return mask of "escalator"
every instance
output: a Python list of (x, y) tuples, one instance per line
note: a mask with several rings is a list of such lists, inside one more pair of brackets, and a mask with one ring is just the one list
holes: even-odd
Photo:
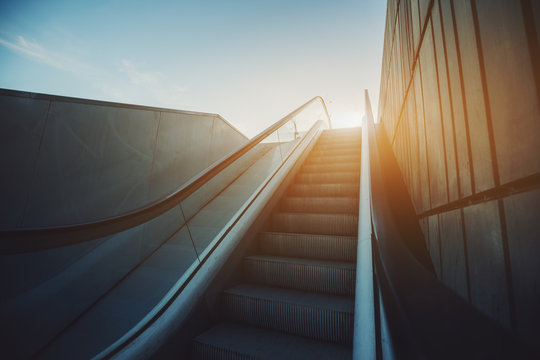
[[(178, 331), (182, 331), (214, 278), (225, 271), (227, 260), (246, 242), (244, 238), (272, 198), (276, 190), (295, 164), (317, 140), (324, 128), (329, 128), (329, 118), (324, 102), (317, 96), (290, 113), (237, 150), (227, 155), (173, 192), (144, 207), (114, 217), (81, 224), (70, 224), (58, 227), (0, 230), (0, 261), (4, 275), (0, 284), (4, 290), (0, 300), (0, 339), (3, 357), (16, 359), (105, 358), (117, 356), (127, 349), (131, 351), (149, 334), (154, 334), (149, 343), (143, 343), (144, 353), (151, 353), (165, 347)], [(183, 354), (184, 348), (179, 348), (167, 353)], [(207, 323), (202, 320), (191, 332)]]
[(172, 192), (152, 203), (128, 213), (88, 223), (49, 228), (0, 230), (0, 260), (4, 274), (0, 286), (5, 290), (0, 300), (0, 342), (3, 358), (16, 359), (141, 359), (145, 358), (242, 359), (312, 358), (329, 359), (475, 359), (538, 358), (521, 341), (442, 284), (435, 276), (418, 221), (382, 128), (374, 123), (366, 91), (366, 116), (361, 130), (331, 130), (330, 118), (321, 97), (313, 98)]
[(356, 238), (358, 226), (358, 196), (360, 173), (360, 134), (358, 130), (347, 131), (325, 130), (273, 213), (265, 230), (257, 236), (255, 253), (244, 258), (240, 283), (223, 291), (219, 305), (221, 314), (220, 322), (193, 340), (193, 359), (239, 358), (284, 359), (300, 358), (343, 359), (351, 358), (353, 334)]

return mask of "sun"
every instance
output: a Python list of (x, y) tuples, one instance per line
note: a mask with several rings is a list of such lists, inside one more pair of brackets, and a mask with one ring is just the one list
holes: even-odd
[(361, 126), (361, 113), (354, 111), (349, 111), (345, 112), (337, 112), (332, 118), (332, 124), (333, 128), (348, 128), (357, 127)]

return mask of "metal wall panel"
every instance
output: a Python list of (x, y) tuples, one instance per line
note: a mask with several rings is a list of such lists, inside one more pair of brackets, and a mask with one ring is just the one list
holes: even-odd
[(379, 112), (420, 222), (437, 274), (446, 284), (481, 310), (518, 334), (535, 347), (540, 333), (540, 312), (537, 305), (540, 301), (539, 268), (540, 248), (537, 243), (540, 181), (540, 147), (537, 140), (540, 136), (540, 2), (529, 0), (515, 1), (493, 0), (393, 0), (388, 2)]

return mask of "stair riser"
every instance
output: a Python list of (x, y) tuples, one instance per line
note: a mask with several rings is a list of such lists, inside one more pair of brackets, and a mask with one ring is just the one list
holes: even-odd
[(355, 172), (345, 172), (343, 173), (301, 173), (297, 175), (295, 182), (299, 184), (346, 184), (355, 183), (359, 184), (360, 178), (359, 173)]
[(320, 136), (319, 141), (320, 142), (352, 142), (361, 141), (361, 133), (355, 133), (357, 134), (353, 134), (331, 135), (326, 135), (324, 134)]
[(306, 173), (318, 173), (323, 172), (321, 173), (336, 172), (353, 172), (360, 173), (360, 163), (341, 163), (339, 164), (312, 165), (307, 164), (302, 166), (301, 174)]
[(311, 197), (351, 197), (358, 198), (359, 192), (359, 186), (356, 184), (293, 184), (288, 190), (287, 194), (290, 196)]
[(354, 295), (355, 275), (355, 271), (354, 267), (329, 266), (324, 266), (312, 264), (299, 264), (271, 261), (246, 259), (244, 262), (244, 274), (245, 278), (248, 282), (265, 285), (321, 293), (350, 296)]
[(338, 197), (334, 198), (330, 197), (325, 198), (307, 197), (286, 197), (281, 204), (281, 210), (284, 212), (289, 212), (329, 214), (358, 214), (358, 199), (350, 197)]
[(353, 148), (348, 148), (329, 150), (316, 150), (316, 147), (311, 153), (310, 151), (310, 156), (316, 157), (321, 156), (355, 156), (360, 157), (361, 155), (361, 148), (359, 147), (355, 147)]
[(343, 235), (348, 236), (357, 235), (358, 217), (351, 215), (303, 214), (292, 214), (274, 214), (272, 218), (272, 231), (281, 232), (315, 234), (328, 235)]
[(316, 156), (311, 156), (306, 160), (306, 164), (322, 164), (345, 163), (353, 163), (357, 162), (360, 163), (360, 156), (320, 156), (314, 157)]
[(343, 150), (352, 151), (361, 151), (361, 143), (359, 142), (318, 142), (312, 150), (316, 152), (321, 151), (345, 151)]
[(192, 359), (203, 360), (257, 360), (257, 358), (249, 355), (240, 353), (233, 350), (194, 341), (192, 344), (191, 357)]
[(353, 331), (353, 313), (335, 311), (327, 309), (314, 308), (302, 305), (285, 303), (273, 300), (262, 299), (225, 293), (222, 310), (224, 318), (233, 321), (307, 337), (314, 339), (344, 344), (351, 344)]
[(302, 236), (287, 234), (270, 234), (266, 233), (261, 235), (259, 243), (261, 249), (263, 253), (276, 256), (293, 257), (308, 258), (343, 261), (352, 262), (356, 260), (356, 238), (352, 237), (327, 237), (319, 235), (312, 235), (302, 234)]

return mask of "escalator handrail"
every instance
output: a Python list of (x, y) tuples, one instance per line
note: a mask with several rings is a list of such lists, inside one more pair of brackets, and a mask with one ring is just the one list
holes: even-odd
[(359, 217), (357, 243), (356, 279), (354, 321), (353, 344), (353, 360), (376, 360), (376, 329), (373, 278), (372, 247), (371, 206), (370, 162), (369, 143), (368, 118), (373, 117), (367, 89), (365, 92), (365, 115), (362, 120), (361, 163), (359, 198)]
[[(179, 280), (161, 300), (143, 319), (116, 341), (91, 359), (96, 360), (116, 358), (117, 354), (119, 359), (131, 359), (133, 354), (137, 354), (135, 358), (152, 358), (159, 347), (156, 343), (162, 335), (158, 329), (159, 325), (149, 332), (152, 334), (143, 335), (159, 320), (164, 318), (171, 322), (178, 324), (177, 319), (175, 321), (169, 316), (165, 314), (168, 310), (186, 289), (189, 284), (195, 281), (197, 287), (206, 286), (204, 282), (194, 280), (195, 276), (200, 273), (203, 268), (229, 234), (236, 233), (235, 227), (246, 227), (247, 222), (243, 222), (240, 220), (245, 214), (247, 210), (266, 188), (268, 184), (281, 169), (284, 165), (302, 145), (303, 141), (312, 142), (315, 134), (322, 126), (322, 120), (315, 122), (307, 133), (292, 149), (273, 174), (268, 177), (266, 181), (252, 196), (251, 200), (245, 203), (232, 224), (228, 225), (226, 230), (217, 241), (213, 242), (208, 252), (193, 269), (189, 270), (189, 276), (184, 280)], [(128, 352), (128, 354), (118, 355), (132, 345), (137, 343), (141, 336), (143, 339)], [(219, 262), (215, 258), (215, 261), (210, 261), (214, 265)], [(212, 272), (208, 268), (202, 272)], [(161, 329), (169, 326), (161, 324)], [(189, 309), (183, 313), (189, 313)], [(216, 271), (217, 267), (213, 269)]]
[(48, 227), (17, 229), (6, 229), (0, 230), (0, 254), (16, 254), (51, 249), (97, 239), (129, 229), (144, 223), (158, 216), (171, 209), (196, 191), (230, 165), (273, 133), (312, 103), (320, 101), (328, 120), (329, 127), (331, 127), (330, 118), (324, 99), (320, 96), (316, 96), (311, 99), (288, 114), (254, 137), (247, 143), (235, 151), (227, 155), (191, 179), (174, 191), (147, 205), (125, 213), (106, 218), (84, 223), (52, 227)]

